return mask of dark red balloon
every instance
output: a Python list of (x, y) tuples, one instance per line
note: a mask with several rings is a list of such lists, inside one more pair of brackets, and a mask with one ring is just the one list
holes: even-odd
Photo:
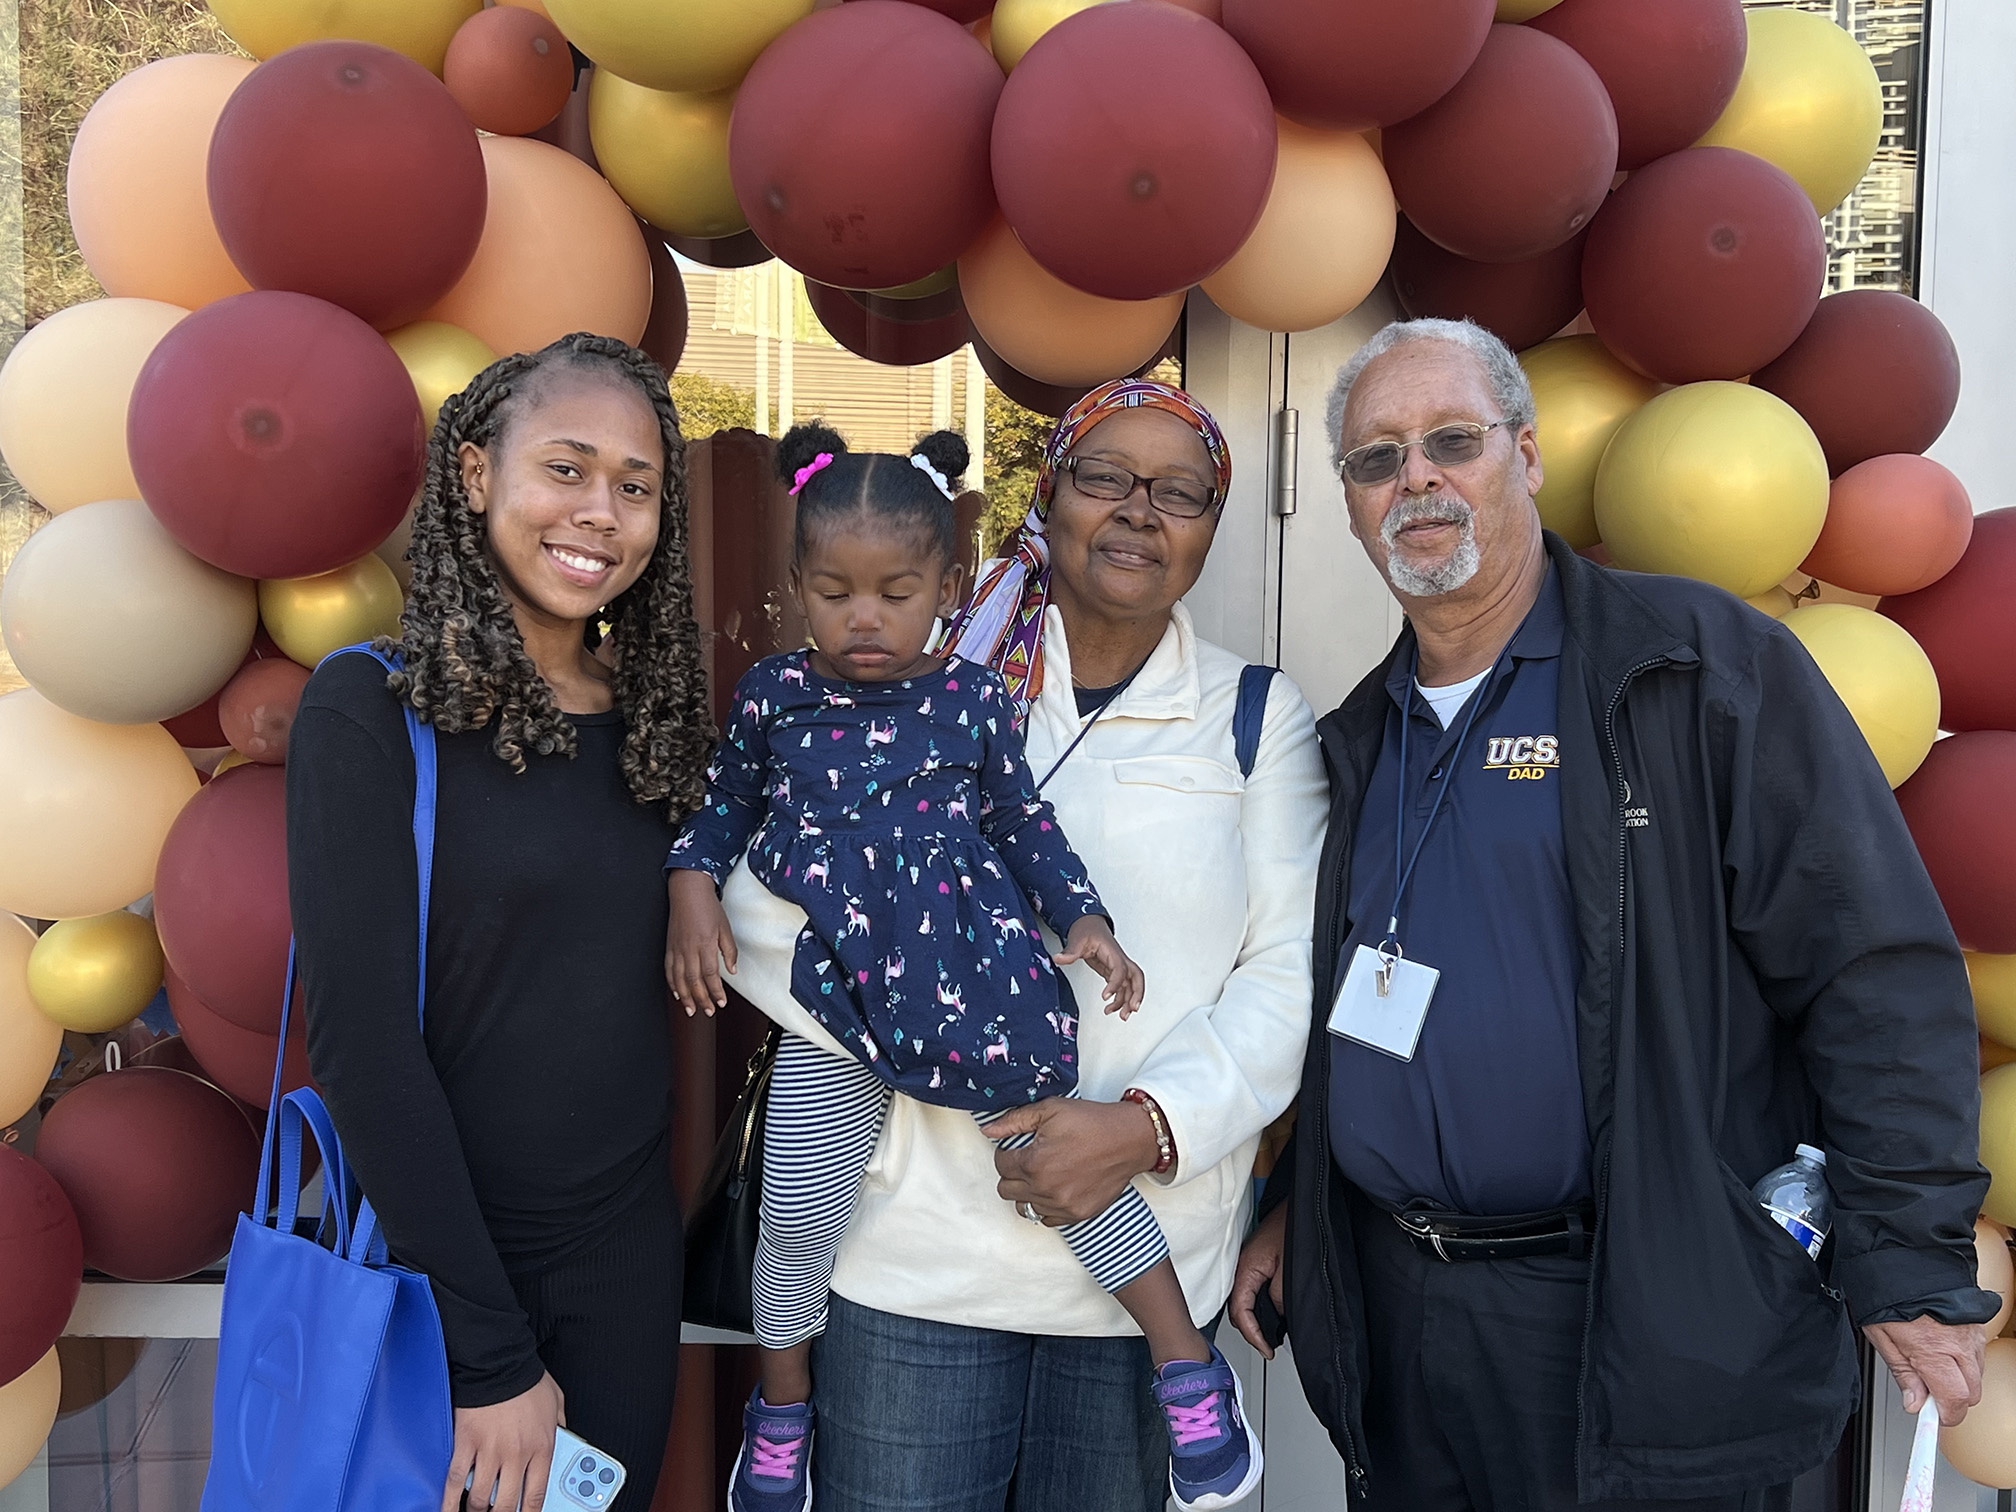
[[(279, 1037), (242, 1028), (211, 1009), (170, 969), (164, 978), (170, 1004), (184, 1043), (205, 1075), (231, 1095), (260, 1110), (269, 1107), (275, 1059), (280, 1047)], [(282, 1093), (312, 1085), (308, 1062), (302, 1009), (298, 996), (290, 1029), (282, 1085)]]
[(1243, 0), (1223, 0), (1223, 25), (1257, 64), (1280, 113), (1313, 127), (1355, 130), (1389, 126), (1420, 113), (1452, 89), (1478, 55), (1494, 16), (1494, 0)]
[(1873, 456), (1925, 452), (1943, 432), (1957, 405), (1961, 374), (1957, 350), (1942, 321), (1924, 305), (1898, 292), (1862, 289), (1842, 292), (1821, 300), (1804, 329), (1781, 357), (1756, 371), (1752, 382), (1790, 403), (1812, 427), (1827, 456), (1830, 472), (1836, 475)]
[[(968, 25), (991, 12), (995, 0), (908, 0), (946, 16), (962, 25)], [(851, 0), (852, 4), (860, 0)]]
[(1565, 0), (1526, 24), (1569, 44), (1598, 73), (1616, 110), (1619, 138), (1618, 166), (1630, 171), (1695, 143), (1716, 122), (1734, 94), (1747, 54), (1747, 31), (1741, 0)]
[(730, 129), (730, 170), (738, 198), (762, 242), (806, 276), (835, 286), (879, 289), (920, 278), (952, 262), (985, 227), (995, 210), (989, 171), (989, 127), (1003, 86), (999, 66), (970, 32), (946, 16), (904, 0), (857, 0), (804, 17), (768, 46), (739, 88)]
[(1007, 363), (975, 332), (972, 338), (972, 344), (983, 371), (994, 386), (1017, 405), (1037, 413), (1053, 417), (1062, 417), (1090, 388), (1051, 385), (1032, 378)]
[[(1949, 731), (2016, 730), (2016, 506), (1975, 515), (1971, 539), (1959, 562), (1938, 581), (1916, 592), (1882, 599), (1880, 609), (1912, 635), (1933, 663), (1941, 691), (1940, 727)], [(2009, 871), (2016, 878), (2016, 849), (2008, 853)]]
[(329, 40), (291, 47), (263, 63), (234, 91), (217, 121), (210, 148), (206, 181), (212, 214), (228, 254), (254, 287), (309, 294), (334, 302), (383, 330), (414, 321), (455, 284), (474, 256), (486, 220), (487, 178), (475, 131), (447, 87), (419, 63), (386, 48), (359, 41)]
[(992, 171), (1002, 213), (1033, 258), (1055, 276), (1076, 287), (1107, 298), (1137, 300), (1164, 296), (1198, 283), (1231, 258), (1256, 225), (1272, 184), (1278, 136), (1273, 111), (1261, 74), (1223, 29), (1178, 6), (1108, 3), (1071, 15), (1040, 37), (1017, 65), (1002, 93), (993, 128)]
[(7, 1278), (0, 1290), (0, 1387), (17, 1378), (46, 1354), (66, 1325), (79, 1292), (83, 1265), (82, 1241), (75, 1213), (59, 1185), (43, 1166), (12, 1148), (0, 1145), (0, 1276)]
[(963, 304), (932, 321), (896, 321), (871, 312), (849, 292), (806, 280), (808, 298), (823, 327), (844, 347), (857, 355), (882, 364), (902, 367), (917, 366), (937, 361), (964, 346), (972, 335)]
[(1897, 799), (1962, 947), (1997, 954), (2016, 953), (2016, 814), (2016, 732), (1976, 731), (1954, 735), (1936, 742), (1923, 764), (1897, 791)]
[(1554, 336), (1574, 321), (1582, 309), (1581, 268), (1585, 231), (1560, 247), (1521, 262), (1485, 263), (1462, 258), (1433, 243), (1403, 217), (1399, 222), (1391, 268), (1394, 290), (1405, 313), (1411, 317), (1467, 318), (1493, 332), (1516, 352)]
[(292, 722), (310, 674), (308, 670), (285, 658), (255, 661), (239, 671), (220, 693), (219, 721), (230, 745), (253, 762), (272, 765), (284, 764)]
[(550, 123), (567, 103), (576, 76), (570, 47), (560, 30), (540, 12), (519, 6), (499, 5), (472, 14), (455, 32), (446, 52), (442, 76), (447, 89), (476, 128), (499, 135), (528, 135)]
[(689, 237), (660, 232), (667, 244), (680, 255), (705, 266), (720, 269), (736, 269), (754, 266), (772, 260), (771, 252), (752, 231), (744, 231), (728, 237), (714, 238)]
[(1616, 172), (1617, 134), (1614, 110), (1594, 70), (1563, 42), (1519, 26), (1494, 25), (1475, 63), (1456, 86), (1428, 110), (1382, 133), (1382, 154), (1397, 200), (1409, 219), (1430, 239), (1461, 256), (1488, 262), (1522, 261), (1559, 247), (1583, 229), (1603, 203)]
[(259, 1162), (259, 1135), (227, 1093), (201, 1079), (165, 1068), (137, 1066), (88, 1079), (57, 1100), (44, 1120), (37, 1138), (36, 1159), (55, 1177), (77, 1214), (86, 1265), (124, 1280), (167, 1281), (184, 1277), (223, 1257), (230, 1246), (236, 1216), (253, 1198)]
[(1583, 293), (1593, 330), (1616, 356), (1650, 376), (1671, 383), (1741, 379), (1785, 352), (1815, 312), (1825, 271), (1825, 244), (1818, 216), (1804, 190), (1783, 170), (1747, 153), (1723, 147), (1697, 147), (1673, 154), (1632, 175), (1610, 199), (1593, 225), (1584, 253)]
[(682, 275), (672, 254), (661, 234), (645, 226), (644, 235), (650, 261), (653, 284), (652, 301), (645, 331), (638, 345), (669, 374), (677, 368), (689, 337), (689, 306)]
[[(180, 745), (193, 749), (212, 749), (230, 744), (219, 720), (219, 704), (224, 690), (220, 689), (202, 704), (162, 722), (164, 726)], [(277, 646), (261, 624), (255, 632), (254, 641), (241, 664), (241, 670), (261, 659), (283, 657)]]
[(162, 848), (155, 883), (155, 921), (168, 962), (201, 1000), (236, 1025), (270, 1036), (277, 1033), (291, 928), (288, 899), (283, 771), (256, 763), (231, 769), (200, 790), (179, 813)]
[(384, 339), (358, 318), (325, 301), (294, 293), (254, 291), (212, 303), (182, 320), (157, 344), (136, 381), (128, 412), (127, 444), (143, 496), (164, 526), (192, 553), (230, 572), (259, 579), (312, 575), (350, 563), (380, 544), (403, 519), (422, 475), (424, 441), (417, 395), (402, 363)]

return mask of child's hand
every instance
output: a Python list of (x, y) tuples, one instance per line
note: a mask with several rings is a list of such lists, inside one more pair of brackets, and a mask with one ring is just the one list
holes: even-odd
[(737, 949), (730, 925), (709, 875), (695, 869), (674, 869), (668, 873), (668, 888), (671, 908), (665, 959), (666, 976), (673, 995), (689, 1017), (702, 1006), (710, 1017), (727, 1001), (720, 970), (723, 959), (730, 975), (737, 969)]
[(1052, 957), (1059, 967), (1084, 960), (1106, 981), (1102, 998), (1106, 1013), (1117, 1013), (1124, 1019), (1130, 1017), (1140, 1006), (1145, 990), (1145, 978), (1141, 969), (1119, 946), (1109, 923), (1104, 917), (1088, 914), (1071, 927), (1064, 952)]

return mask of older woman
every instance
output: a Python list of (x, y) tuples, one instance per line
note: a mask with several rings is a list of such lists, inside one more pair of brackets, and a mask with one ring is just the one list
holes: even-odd
[[(1119, 939), (1147, 973), (1145, 1005), (1130, 1021), (1088, 1014), (1081, 1028), (1081, 1095), (1009, 1113), (983, 1134), (968, 1114), (895, 1099), (835, 1271), (830, 1323), (813, 1356), (822, 1407), (812, 1480), (820, 1512), (905, 1508), (1156, 1512), (1168, 1491), (1168, 1435), (1147, 1389), (1152, 1361), (1127, 1314), (1044, 1225), (1090, 1218), (1136, 1182), (1161, 1224), (1196, 1321), (1208, 1327), (1230, 1290), (1259, 1135), (1293, 1097), (1307, 1035), (1312, 883), (1327, 807), (1310, 709), (1286, 678), (1272, 679), (1247, 773), (1234, 734), (1244, 663), (1198, 638), (1180, 600), (1202, 571), (1230, 480), (1230, 457), (1216, 422), (1181, 390), (1137, 379), (1097, 388), (1062, 419), (1047, 449), (1032, 509), (951, 633), (960, 653), (1001, 670), (1025, 715), (1029, 763), (1108, 906)], [(826, 1038), (790, 994), (790, 952), (750, 949), (759, 932), (740, 928), (739, 990), (794, 1034)], [(731, 914), (783, 906), (744, 867), (723, 892)], [(1099, 983), (1082, 964), (1069, 969), (1080, 1002), (1099, 1002)], [(1026, 1148), (997, 1150), (991, 1137), (1031, 1132)]]

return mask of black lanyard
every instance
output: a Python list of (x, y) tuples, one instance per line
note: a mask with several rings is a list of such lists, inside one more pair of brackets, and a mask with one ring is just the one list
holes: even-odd
[(1038, 795), (1089, 734), (1093, 726), (1113, 705), (1146, 666), (1145, 659), (1119, 683), (1112, 688), (1105, 699), (1085, 718), (1081, 729), (1044, 776), (1036, 785)]

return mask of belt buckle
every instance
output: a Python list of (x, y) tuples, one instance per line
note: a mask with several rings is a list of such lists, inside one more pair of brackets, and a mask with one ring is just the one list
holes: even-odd
[(1431, 1221), (1426, 1218), (1412, 1219), (1402, 1214), (1394, 1214), (1395, 1220), (1406, 1231), (1418, 1238), (1426, 1239), (1438, 1257), (1445, 1263), (1454, 1263), (1444, 1247), (1443, 1236), (1435, 1230)]

